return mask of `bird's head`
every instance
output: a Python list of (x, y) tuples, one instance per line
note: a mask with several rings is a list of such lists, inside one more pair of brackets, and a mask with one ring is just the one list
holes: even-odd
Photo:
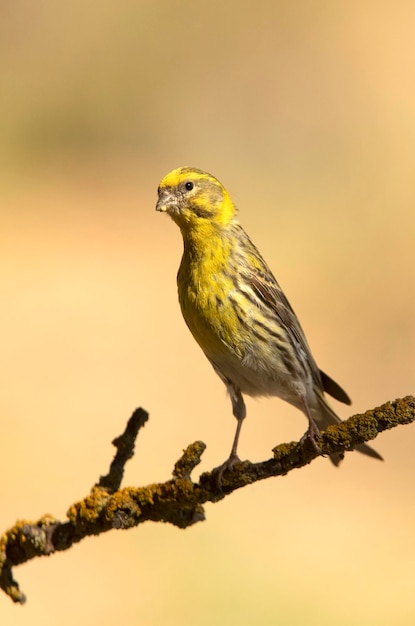
[(156, 207), (157, 211), (166, 212), (179, 226), (184, 234), (200, 228), (204, 228), (208, 225), (226, 226), (236, 214), (236, 210), (227, 191), (215, 177), (198, 169), (187, 167), (182, 167), (172, 171), (163, 178), (158, 188), (158, 199)]

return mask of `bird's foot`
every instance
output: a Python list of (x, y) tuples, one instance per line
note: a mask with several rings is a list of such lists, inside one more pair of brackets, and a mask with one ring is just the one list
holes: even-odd
[(319, 430), (317, 426), (314, 421), (310, 421), (308, 430), (304, 434), (300, 439), (300, 443), (305, 444), (305, 443), (311, 446), (315, 452), (319, 455), (323, 454), (322, 450), (319, 444), (319, 440), (321, 439), (321, 435)]
[(231, 454), (227, 460), (222, 464), (212, 470), (218, 489), (222, 491), (222, 479), (224, 472), (231, 469), (237, 463), (241, 462), (240, 458), (235, 454)]

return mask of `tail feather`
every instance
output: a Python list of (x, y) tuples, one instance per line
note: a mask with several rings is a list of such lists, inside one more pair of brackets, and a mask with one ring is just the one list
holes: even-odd
[(351, 400), (347, 393), (330, 377), (321, 370), (319, 370), (320, 374), (321, 381), (324, 391), (339, 401), (349, 405), (351, 405)]
[[(320, 411), (313, 413), (313, 417), (320, 430), (323, 430), (329, 426), (338, 424), (342, 421), (327, 403), (322, 395), (320, 399)], [(365, 443), (355, 445), (354, 449), (361, 453), (376, 459), (383, 460), (383, 457), (374, 449)], [(330, 455), (330, 459), (335, 466), (338, 466), (344, 457), (344, 453), (334, 453)]]
[[(354, 449), (361, 453), (376, 459), (383, 461), (383, 457), (373, 448), (365, 443), (356, 445)], [(337, 467), (344, 458), (344, 453), (340, 452), (338, 453), (334, 453), (330, 455), (330, 459), (333, 464)]]

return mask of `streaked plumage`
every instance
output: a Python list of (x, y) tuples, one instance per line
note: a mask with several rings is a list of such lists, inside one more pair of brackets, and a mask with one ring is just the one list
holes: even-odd
[[(319, 430), (341, 421), (324, 399), (324, 391), (343, 403), (350, 404), (350, 399), (338, 384), (318, 369), (296, 315), (268, 266), (237, 220), (235, 208), (228, 193), (216, 178), (200, 170), (184, 167), (171, 172), (161, 180), (158, 192), (157, 210), (167, 212), (180, 228), (184, 242), (184, 251), (177, 278), (180, 306), (187, 325), (228, 390), (238, 425), (230, 457), (221, 470), (237, 461), (237, 443), (242, 422), (246, 414), (242, 393), (252, 396), (278, 396), (304, 412), (309, 420), (308, 435), (317, 447)], [(360, 451), (374, 457), (381, 458), (372, 448), (364, 444), (356, 447)], [(341, 459), (341, 455), (332, 455), (331, 459), (337, 465)]]

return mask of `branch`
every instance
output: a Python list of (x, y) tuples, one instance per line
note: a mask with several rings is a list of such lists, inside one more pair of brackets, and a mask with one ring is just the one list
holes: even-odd
[[(133, 456), (136, 437), (148, 419), (148, 413), (139, 407), (132, 415), (123, 434), (112, 442), (118, 449), (108, 472), (93, 486), (89, 495), (70, 507), (65, 521), (60, 521), (46, 514), (36, 522), (19, 521), (0, 537), (0, 587), (14, 602), (25, 603), (25, 597), (13, 577), (12, 568), (36, 557), (50, 555), (57, 551), (66, 550), (89, 535), (98, 535), (112, 529), (128, 529), (146, 521), (168, 522), (181, 528), (185, 528), (205, 519), (203, 504), (207, 502), (216, 502), (237, 489), (272, 476), (280, 476), (311, 462), (318, 454), (307, 440), (278, 445), (273, 449), (274, 457), (260, 463), (241, 462), (224, 472), (220, 488), (214, 470), (202, 474), (197, 482), (191, 481), (191, 473), (199, 463), (206, 446), (202, 441), (190, 444), (176, 463), (170, 481), (141, 487), (120, 487), (126, 462)], [(379, 432), (415, 421), (415, 397), (407, 396), (361, 414), (354, 415), (347, 420), (322, 432), (319, 444), (324, 455), (351, 450), (358, 444), (374, 439)]]

